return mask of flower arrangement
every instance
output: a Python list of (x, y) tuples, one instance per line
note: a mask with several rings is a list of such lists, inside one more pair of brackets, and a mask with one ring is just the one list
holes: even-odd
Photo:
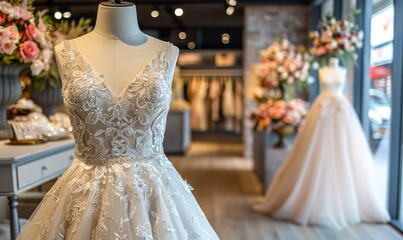
[(294, 129), (300, 126), (304, 119), (307, 113), (305, 100), (297, 99), (293, 99), (287, 102), (288, 101), (282, 100), (270, 100), (265, 103), (260, 104), (258, 110), (252, 116), (252, 120), (256, 121), (255, 122), (255, 129), (259, 130), (263, 130), (267, 129), (275, 131), (282, 129), (285, 127), (291, 127)]
[(261, 81), (261, 87), (268, 96), (262, 96), (262, 89), (259, 89), (256, 98), (266, 100), (267, 97), (282, 98), (290, 98), (293, 96), (287, 96), (287, 91), (289, 91), (291, 86), (296, 86), (297, 90), (303, 91), (307, 89), (307, 81), (309, 77), (309, 55), (302, 46), (298, 47), (292, 44), (285, 38), (279, 38), (271, 45), (266, 49), (260, 52), (260, 61), (263, 66), (258, 73), (258, 77)]
[(53, 54), (52, 50), (53, 48), (48, 36), (47, 26), (43, 22), (40, 17), (34, 15), (26, 9), (20, 6), (14, 6), (7, 2), (1, 0), (0, 5), (0, 63), (5, 64), (17, 63), (26, 64), (30, 64), (30, 69), (33, 76), (38, 76), (43, 72), (49, 70), (50, 64)]
[(363, 32), (359, 30), (358, 25), (354, 23), (352, 15), (353, 16), (361, 12), (357, 9), (350, 17), (344, 20), (336, 20), (336, 18), (332, 16), (327, 16), (325, 20), (319, 24), (318, 31), (312, 31), (309, 36), (313, 46), (310, 50), (310, 54), (312, 55), (315, 68), (328, 65), (330, 58), (338, 58), (342, 66), (347, 67), (350, 63), (354, 63), (357, 57), (356, 53), (358, 49), (362, 47)]
[(292, 44), (285, 38), (279, 38), (271, 45), (266, 49), (260, 52), (260, 57), (261, 67), (257, 75), (260, 80), (260, 85), (255, 90), (255, 98), (258, 104), (258, 109), (252, 114), (251, 118), (255, 123), (255, 130), (268, 130), (275, 131), (281, 137), (276, 147), (283, 147), (284, 143), (283, 138), (287, 135), (292, 133), (299, 127), (307, 112), (306, 107), (306, 102), (296, 97), (297, 93), (306, 93), (310, 90), (308, 84), (310, 65), (310, 56), (303, 46), (298, 47)]

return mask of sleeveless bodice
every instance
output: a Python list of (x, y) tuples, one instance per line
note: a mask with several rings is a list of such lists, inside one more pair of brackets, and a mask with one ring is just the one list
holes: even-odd
[(167, 43), (151, 58), (149, 62), (127, 85), (119, 95), (115, 95), (104, 82), (104, 76), (97, 73), (75, 46), (73, 41), (64, 41), (64, 45), (60, 53), (61, 58), (59, 64), (62, 77), (62, 92), (66, 110), (70, 118), (76, 143), (76, 158), (97, 162), (127, 159), (148, 159), (163, 153), (163, 140), (166, 122), (166, 118), (169, 108), (171, 96), (171, 80), (169, 75), (170, 63), (170, 55), (173, 44)]
[(321, 93), (327, 93), (339, 95), (342, 95), (346, 79), (346, 69), (340, 67), (336, 68), (325, 67), (325, 68), (319, 70)]

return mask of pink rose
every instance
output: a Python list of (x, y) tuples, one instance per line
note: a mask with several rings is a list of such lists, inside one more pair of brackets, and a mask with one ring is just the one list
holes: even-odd
[(25, 62), (29, 62), (37, 58), (39, 53), (39, 51), (38, 47), (36, 43), (30, 40), (26, 41), (20, 46), (20, 54), (23, 59)]
[(11, 25), (7, 27), (6, 30), (8, 32), (10, 40), (14, 41), (12, 42), (17, 42), (20, 38), (19, 32), (17, 27), (15, 25)]
[(16, 44), (11, 41), (6, 41), (8, 42), (4, 42), (1, 47), (1, 50), (5, 53), (9, 55), (11, 55), (16, 48)]
[(26, 28), (25, 32), (28, 38), (31, 40), (31, 39), (36, 37), (36, 28), (34, 24), (32, 23), (30, 23)]

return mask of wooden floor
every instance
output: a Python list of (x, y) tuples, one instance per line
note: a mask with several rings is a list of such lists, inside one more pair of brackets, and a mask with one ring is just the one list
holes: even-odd
[(252, 211), (250, 207), (252, 202), (261, 196), (262, 192), (260, 183), (252, 171), (251, 161), (246, 159), (242, 158), (242, 146), (240, 142), (221, 139), (216, 142), (206, 139), (194, 141), (189, 152), (185, 157), (177, 156), (171, 156), (170, 158), (179, 172), (195, 189), (193, 193), (219, 236), (223, 240), (334, 240), (338, 239), (347, 240), (394, 240), (403, 239), (401, 234), (388, 225), (361, 224), (339, 231), (316, 227), (301, 227), (292, 223), (273, 220), (266, 216)]

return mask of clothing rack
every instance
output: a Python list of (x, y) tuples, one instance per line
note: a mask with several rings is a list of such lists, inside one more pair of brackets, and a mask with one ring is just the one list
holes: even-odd
[(184, 77), (202, 76), (217, 77), (225, 76), (230, 77), (242, 77), (243, 75), (243, 71), (240, 69), (223, 69), (225, 70), (219, 69), (220, 70), (214, 69), (208, 70), (202, 69), (204, 70), (181, 70), (181, 76)]
[(240, 134), (242, 131), (243, 105), (243, 79), (241, 71), (223, 70), (181, 70), (181, 81), (183, 81), (185, 99), (190, 102), (192, 113), (191, 119), (193, 132), (210, 132), (214, 133), (221, 132), (235, 133)]

